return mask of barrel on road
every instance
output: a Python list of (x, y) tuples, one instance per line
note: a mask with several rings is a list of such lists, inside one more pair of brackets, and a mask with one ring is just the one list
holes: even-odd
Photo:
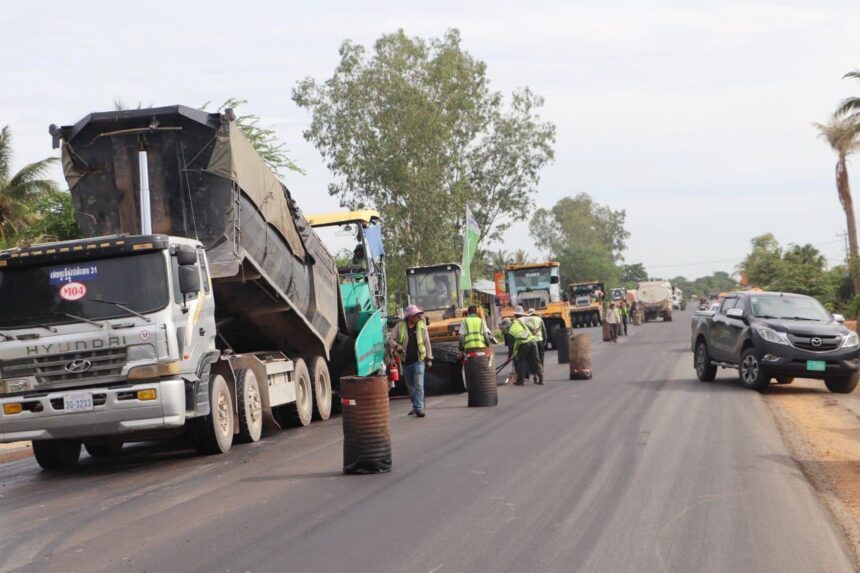
[(490, 349), (485, 351), (474, 351), (466, 353), (465, 364), (465, 373), (468, 395), (468, 407), (489, 407), (498, 405), (498, 395), (495, 371), (491, 363), (489, 352), (494, 351)]
[(388, 394), (389, 390), (387, 376), (373, 376), (371, 377), (343, 377), (340, 384), (344, 441), (343, 454), (343, 471), (347, 474), (389, 473), (392, 464), (390, 414)]
[(585, 334), (579, 334), (570, 338), (570, 380), (577, 380), (592, 379), (591, 342), (591, 338)]

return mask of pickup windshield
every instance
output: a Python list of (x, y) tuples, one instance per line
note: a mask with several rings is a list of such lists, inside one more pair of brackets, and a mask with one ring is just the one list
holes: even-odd
[(68, 315), (96, 320), (133, 316), (137, 313), (144, 314), (159, 310), (168, 304), (169, 295), (165, 257), (160, 251), (119, 257), (41, 266), (0, 269), (0, 328), (20, 328), (39, 325), (53, 325), (80, 321)]
[(753, 316), (761, 318), (771, 318), (816, 321), (829, 321), (831, 318), (828, 312), (813, 298), (797, 296), (770, 296), (766, 297), (752, 297), (750, 301)]

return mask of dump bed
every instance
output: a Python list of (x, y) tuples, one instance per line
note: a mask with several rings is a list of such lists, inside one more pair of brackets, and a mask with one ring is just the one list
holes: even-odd
[(267, 348), (305, 355), (328, 355), (338, 333), (340, 313), (336, 265), (277, 176), (270, 170), (232, 119), (232, 113), (210, 113), (182, 106), (166, 107), (90, 114), (74, 125), (50, 129), (56, 146), (61, 146), (63, 167), (77, 213), (78, 223), (87, 237), (140, 232), (138, 152), (147, 151), (152, 223), (152, 232), (199, 239), (206, 247), (213, 283), (219, 332), (237, 353)]

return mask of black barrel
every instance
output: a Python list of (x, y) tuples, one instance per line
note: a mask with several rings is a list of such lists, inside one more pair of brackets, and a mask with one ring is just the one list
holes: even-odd
[(490, 356), (482, 353), (468, 353), (465, 363), (465, 373), (468, 395), (468, 407), (489, 407), (498, 405), (498, 393), (495, 372), (490, 363)]
[(585, 334), (579, 334), (570, 338), (570, 380), (592, 379), (591, 344), (591, 339), (589, 335)]
[(392, 463), (390, 417), (387, 376), (373, 376), (371, 377), (343, 377), (340, 381), (344, 443), (343, 453), (344, 461), (343, 471), (347, 474), (361, 474), (390, 472)]
[(570, 330), (563, 327), (557, 330), (556, 335), (555, 345), (557, 349), (558, 364), (564, 364), (570, 362), (569, 346)]

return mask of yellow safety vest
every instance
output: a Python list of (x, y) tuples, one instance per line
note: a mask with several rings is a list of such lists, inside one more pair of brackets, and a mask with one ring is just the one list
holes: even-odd
[(521, 344), (534, 342), (537, 340), (524, 320), (518, 318), (514, 320), (509, 330), (509, 334), (514, 338), (514, 353), (516, 353)]
[(535, 337), (538, 342), (543, 342), (542, 327), (542, 318), (538, 316), (530, 316), (524, 319), (524, 320), (532, 333)]
[[(416, 324), (416, 339), (418, 347), (418, 355), (419, 361), (424, 361), (426, 357), (426, 350), (423, 333), (426, 329), (426, 325), (423, 320), (419, 320)], [(398, 338), (398, 342), (403, 349), (403, 352), (401, 358), (405, 358), (406, 352), (406, 347), (408, 343), (408, 329), (407, 322), (405, 319), (399, 323)]]
[(486, 347), (484, 336), (484, 320), (477, 316), (468, 316), (463, 321), (460, 328), (464, 330), (464, 351), (472, 350)]

